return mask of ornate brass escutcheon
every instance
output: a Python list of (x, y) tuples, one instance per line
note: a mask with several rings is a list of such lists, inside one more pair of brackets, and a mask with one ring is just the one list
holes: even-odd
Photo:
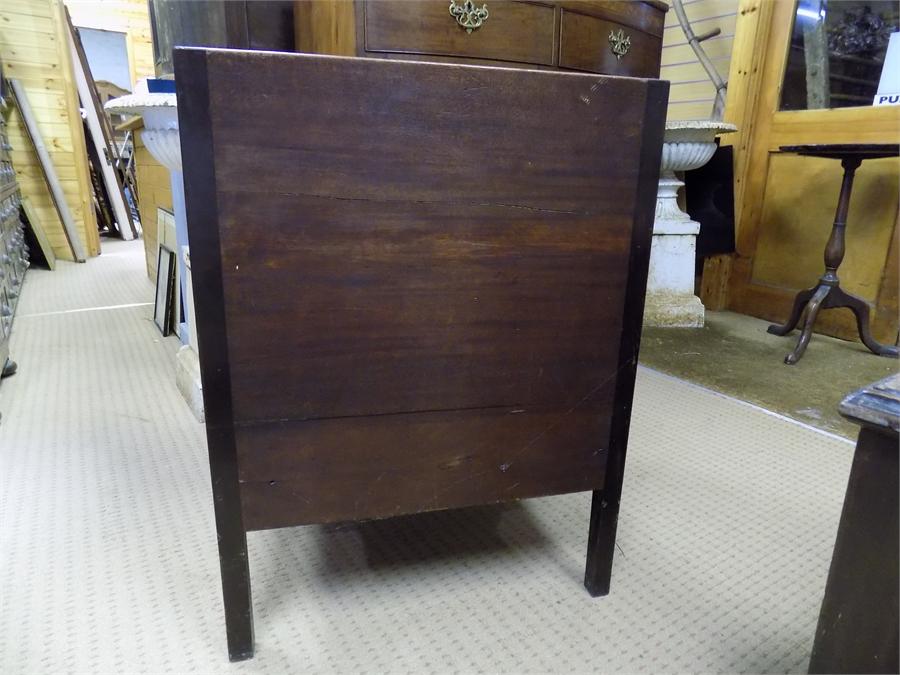
[(629, 50), (631, 43), (630, 35), (625, 34), (623, 30), (620, 29), (616, 32), (611, 30), (608, 39), (612, 53), (616, 56), (617, 60), (622, 58)]
[(477, 8), (471, 0), (466, 0), (461, 4), (457, 4), (454, 0), (450, 0), (449, 9), (449, 13), (455, 18), (457, 23), (469, 33), (478, 28), (488, 19), (489, 15), (487, 5), (483, 4), (481, 8)]

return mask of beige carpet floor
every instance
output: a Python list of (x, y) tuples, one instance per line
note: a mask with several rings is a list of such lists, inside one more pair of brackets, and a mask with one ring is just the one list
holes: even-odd
[(647, 369), (640, 370), (611, 596), (592, 600), (581, 587), (589, 503), (587, 494), (547, 498), (501, 507), (467, 509), (365, 524), (285, 529), (249, 535), (258, 655), (235, 666), (227, 662), (205, 437), (174, 386), (174, 338), (162, 339), (151, 320), (153, 288), (144, 275), (141, 243), (105, 242), (102, 256), (83, 265), (61, 263), (55, 272), (32, 269), (25, 283), (12, 344), (20, 372), (0, 385), (0, 673), (164, 673), (805, 672), (853, 450), (849, 442)]

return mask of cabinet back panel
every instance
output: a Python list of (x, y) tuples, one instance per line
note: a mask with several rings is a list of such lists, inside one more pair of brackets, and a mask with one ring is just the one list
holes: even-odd
[[(212, 166), (185, 147), (185, 180), (205, 395), (224, 396), (221, 421), (215, 404), (207, 425), (234, 425), (243, 507), (250, 528), (386, 515), (600, 487), (618, 374), (635, 356), (621, 354), (634, 216), (653, 195), (645, 154), (657, 152), (663, 118), (644, 128), (648, 99), (665, 107), (665, 83), (593, 75), (287, 54), (187, 50), (178, 58), (207, 72), (208, 102), (202, 112), (192, 102), (180, 107), (182, 134), (209, 133)], [(340, 505), (340, 495), (367, 494), (367, 499)]]

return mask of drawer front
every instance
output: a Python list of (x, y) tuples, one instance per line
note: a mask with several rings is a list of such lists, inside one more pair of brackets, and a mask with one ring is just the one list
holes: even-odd
[[(614, 75), (654, 78), (659, 76), (662, 42), (660, 38), (615, 22), (570, 11), (563, 10), (561, 20), (560, 50), (559, 65), (563, 68)], [(618, 57), (610, 34), (627, 40), (627, 51)], [(624, 44), (618, 42), (622, 49), (626, 48)]]
[[(469, 32), (457, 23), (456, 18), (450, 14), (448, 1), (444, 0), (381, 0), (365, 3), (365, 51), (452, 56), (517, 62), (541, 65), (553, 65), (556, 29), (555, 12), (553, 6), (520, 2), (480, 1), (475, 6), (487, 5), (488, 15), (481, 26)], [(457, 0), (456, 4), (462, 6), (464, 0)]]

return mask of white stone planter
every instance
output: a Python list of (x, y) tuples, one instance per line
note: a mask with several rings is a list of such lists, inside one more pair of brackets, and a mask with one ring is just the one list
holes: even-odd
[(708, 162), (716, 150), (715, 139), (717, 135), (735, 131), (736, 127), (731, 124), (707, 121), (667, 122), (662, 155), (644, 317), (644, 324), (649, 326), (700, 327), (704, 326), (704, 307), (694, 291), (696, 240), (700, 225), (679, 208), (677, 201), (678, 190), (684, 184), (674, 173), (699, 168)]
[(176, 227), (177, 257), (181, 282), (181, 296), (184, 302), (186, 322), (180, 327), (183, 345), (176, 356), (176, 383), (189, 406), (200, 421), (204, 421), (204, 413), (192, 290), (191, 285), (190, 254), (187, 233), (176, 95), (171, 93), (150, 93), (146, 91), (146, 82), (141, 82), (135, 89), (135, 93), (111, 100), (105, 105), (106, 109), (120, 114), (127, 113), (143, 116), (144, 125), (142, 138), (149, 152), (170, 171), (170, 178)]
[(177, 101), (174, 93), (151, 93), (140, 91), (142, 83), (135, 87), (135, 93), (110, 100), (104, 105), (105, 109), (118, 114), (127, 114), (140, 115), (144, 122), (143, 140), (150, 153), (171, 172), (181, 172), (182, 168), (178, 130)]

